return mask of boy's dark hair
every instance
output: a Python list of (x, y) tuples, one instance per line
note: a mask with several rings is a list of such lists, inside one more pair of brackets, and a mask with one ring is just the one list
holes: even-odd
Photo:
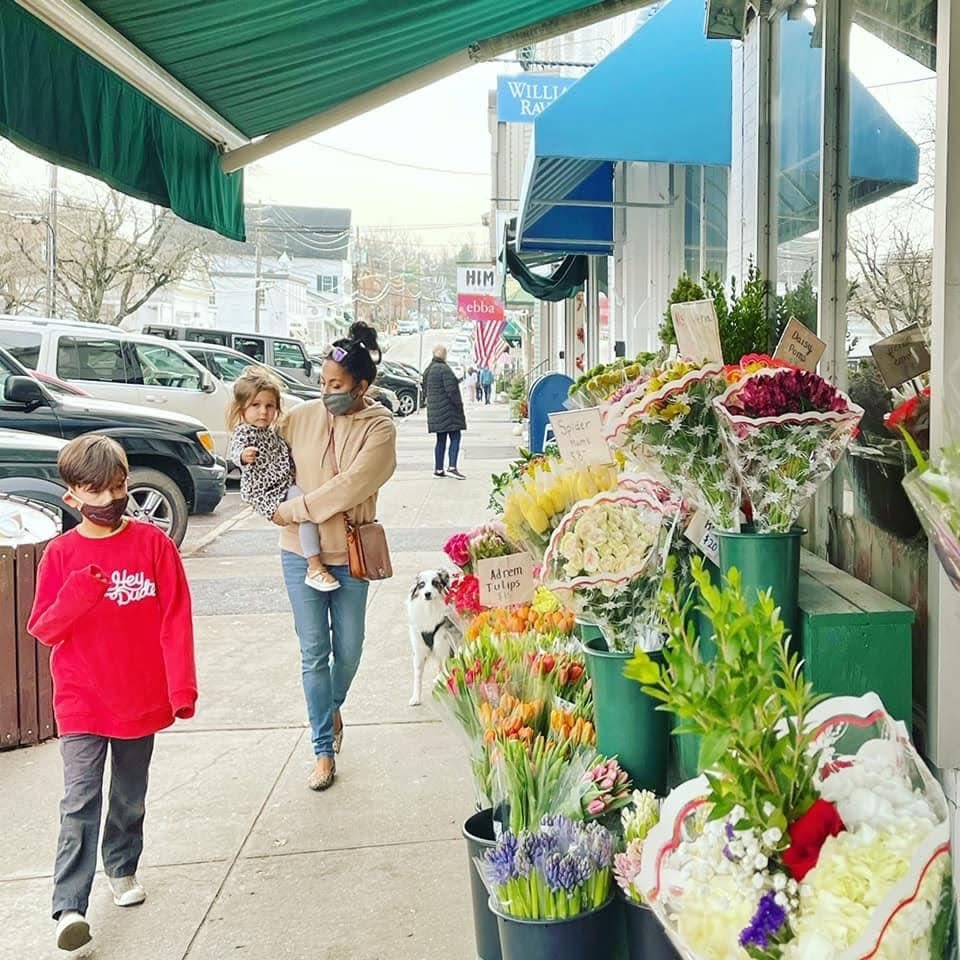
[(339, 363), (358, 381), (366, 381), (368, 385), (373, 384), (377, 374), (377, 368), (381, 358), (377, 332), (373, 327), (363, 321), (357, 321), (351, 325), (348, 338), (335, 341), (333, 345), (347, 350), (347, 354)]
[(68, 487), (87, 490), (96, 493), (111, 489), (124, 483), (129, 475), (129, 465), (124, 449), (111, 437), (95, 434), (85, 434), (70, 441), (60, 452), (58, 459), (58, 468), (63, 481)]

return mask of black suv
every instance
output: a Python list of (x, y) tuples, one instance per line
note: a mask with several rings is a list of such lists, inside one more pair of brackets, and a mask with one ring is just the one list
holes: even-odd
[(52, 393), (4, 350), (0, 349), (0, 428), (27, 431), (67, 440), (92, 431), (113, 437), (125, 449), (131, 468), (129, 487), (132, 515), (161, 527), (179, 546), (186, 531), (188, 514), (213, 513), (225, 494), (226, 465), (213, 455), (213, 439), (200, 422), (184, 416), (94, 398), (63, 396)]

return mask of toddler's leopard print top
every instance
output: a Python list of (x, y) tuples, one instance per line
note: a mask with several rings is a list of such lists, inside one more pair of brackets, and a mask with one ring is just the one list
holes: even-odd
[[(273, 428), (260, 428), (247, 424), (240, 424), (232, 435), (228, 453), (229, 459), (240, 467), (241, 473), (240, 491), (243, 502), (251, 506), (262, 516), (271, 519), (279, 506), (286, 499), (288, 490), (294, 481), (294, 466), (289, 446)], [(258, 455), (254, 463), (245, 466), (240, 463), (241, 452), (248, 447), (257, 447)]]

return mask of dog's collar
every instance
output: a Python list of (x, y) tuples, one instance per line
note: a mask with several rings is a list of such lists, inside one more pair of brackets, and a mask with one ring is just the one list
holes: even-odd
[(425, 645), (432, 651), (436, 634), (446, 626), (453, 626), (452, 621), (446, 616), (441, 622), (437, 624), (433, 630), (429, 631), (421, 631), (421, 637)]

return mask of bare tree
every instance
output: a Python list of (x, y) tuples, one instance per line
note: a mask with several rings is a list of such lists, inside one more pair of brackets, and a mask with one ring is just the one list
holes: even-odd
[[(117, 325), (127, 316), (135, 312), (162, 288), (204, 268), (204, 252), (207, 242), (204, 232), (181, 221), (168, 210), (149, 207), (115, 191), (107, 191), (98, 205), (64, 205), (61, 209), (58, 227), (57, 285), (59, 302), (80, 320)], [(37, 245), (21, 242), (20, 247), (26, 257), (39, 267)]]
[(2, 213), (0, 217), (0, 300), (3, 312), (17, 314), (31, 309), (42, 301), (45, 290), (45, 273), (36, 266), (31, 258), (25, 255), (21, 240), (39, 251), (44, 241), (43, 227), (24, 222), (8, 213)]
[(916, 322), (925, 331), (930, 325), (932, 302), (932, 251), (926, 247), (911, 233), (909, 223), (894, 222), (884, 234), (875, 228), (867, 228), (850, 237), (848, 248), (858, 266), (858, 275), (852, 286), (850, 297), (850, 310), (864, 319), (883, 337)]

